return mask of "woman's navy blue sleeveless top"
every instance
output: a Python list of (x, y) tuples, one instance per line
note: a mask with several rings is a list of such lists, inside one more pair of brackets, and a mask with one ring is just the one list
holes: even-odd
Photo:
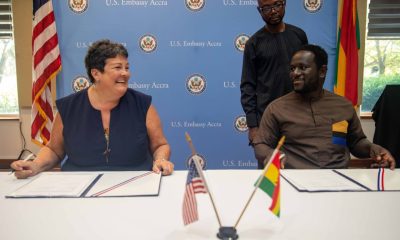
[(101, 112), (93, 108), (89, 101), (88, 93), (88, 89), (83, 90), (55, 101), (63, 123), (64, 149), (67, 157), (60, 169), (66, 171), (91, 171), (114, 170), (151, 170), (152, 166), (152, 157), (150, 153), (149, 142), (146, 125), (146, 118), (147, 112), (151, 103), (151, 96), (139, 92), (132, 89), (128, 88), (127, 92), (120, 100), (119, 104), (111, 111), (109, 131), (109, 146), (108, 161), (105, 152), (107, 148), (105, 135), (102, 123)]

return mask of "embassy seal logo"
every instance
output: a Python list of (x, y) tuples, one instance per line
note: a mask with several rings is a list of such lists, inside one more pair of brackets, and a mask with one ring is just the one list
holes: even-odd
[(204, 156), (201, 155), (197, 153), (194, 155), (192, 155), (188, 157), (186, 161), (186, 166), (188, 170), (189, 168), (189, 164), (191, 163), (192, 159), (193, 158), (197, 158), (198, 161), (201, 165), (203, 170), (205, 170), (207, 164), (205, 159)]
[(194, 74), (189, 77), (188, 78), (186, 82), (186, 87), (189, 92), (195, 95), (199, 95), (200, 94), (206, 89), (206, 81), (204, 77), (202, 75), (198, 74)]
[(320, 10), (322, 6), (323, 0), (304, 0), (303, 3), (304, 8), (309, 12), (312, 13), (314, 13)]
[(155, 37), (151, 35), (147, 34), (147, 35), (142, 36), (139, 41), (139, 45), (142, 50), (146, 53), (150, 53), (156, 50), (157, 45), (157, 41)]
[(236, 49), (241, 52), (244, 52), (246, 42), (248, 41), (249, 37), (249, 36), (245, 34), (242, 34), (238, 35), (235, 39), (235, 43), (234, 41), (235, 47)]
[(205, 0), (185, 0), (185, 4), (188, 9), (192, 11), (200, 11), (205, 5)]
[(241, 115), (237, 117), (236, 118), (234, 124), (235, 129), (240, 132), (246, 132), (248, 130), (247, 123), (245, 115)]
[(89, 2), (88, 4), (88, 1), (90, 0), (69, 0), (68, 3), (70, 9), (75, 13), (80, 14), (87, 10)]
[(72, 88), (74, 92), (78, 92), (89, 87), (91, 85), (89, 80), (86, 77), (82, 76), (77, 76), (72, 82)]

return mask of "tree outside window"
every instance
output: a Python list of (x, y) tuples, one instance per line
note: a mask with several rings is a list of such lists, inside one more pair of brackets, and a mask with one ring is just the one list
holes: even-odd
[(11, 0), (0, 0), (0, 117), (14, 117), (19, 114), (16, 73), (15, 52), (13, 33), (12, 8)]
[(362, 112), (371, 112), (372, 109), (387, 85), (400, 84), (400, 6), (399, 1), (387, 0), (368, 0), (368, 21), (366, 26), (367, 32), (367, 39), (365, 43), (364, 69), (363, 90), (363, 95), (361, 109)]
[(19, 112), (17, 90), (16, 72), (15, 55), (14, 40), (11, 38), (2, 38), (0, 41), (0, 115), (2, 116), (17, 115)]
[(400, 40), (371, 39), (366, 41), (364, 68), (363, 95), (361, 110), (363, 112), (370, 112), (383, 91), (386, 85), (393, 84), (400, 84)]

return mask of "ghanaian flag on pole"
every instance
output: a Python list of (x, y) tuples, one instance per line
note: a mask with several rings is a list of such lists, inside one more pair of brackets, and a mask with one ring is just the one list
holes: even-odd
[(263, 170), (260, 177), (259, 176), (254, 186), (255, 186), (254, 190), (246, 203), (244, 208), (234, 226), (236, 229), (243, 215), (254, 195), (257, 189), (259, 188), (268, 194), (272, 199), (271, 205), (269, 209), (278, 217), (280, 217), (280, 158), (280, 154), (279, 149), (283, 144), (285, 140), (285, 136), (282, 136), (278, 143), (277, 147), (276, 147), (268, 160), (266, 165)]
[(279, 151), (274, 151), (275, 156), (273, 158), (271, 163), (268, 167), (268, 168), (265, 172), (259, 185), (259, 188), (265, 192), (272, 198), (272, 202), (270, 207), (269, 210), (271, 210), (278, 218), (280, 215), (280, 155)]
[(357, 0), (342, 0), (338, 9), (339, 23), (337, 47), (337, 66), (336, 77), (334, 85), (334, 92), (339, 95), (344, 96), (352, 102), (354, 106), (358, 105), (358, 51), (360, 47), (360, 38), (357, 8)]

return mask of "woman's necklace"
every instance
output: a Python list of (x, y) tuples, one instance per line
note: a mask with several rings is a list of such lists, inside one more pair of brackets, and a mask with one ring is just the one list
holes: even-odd
[(106, 159), (106, 163), (108, 164), (109, 160), (109, 156), (111, 149), (109, 147), (109, 128), (105, 128), (104, 130), (104, 134), (106, 142), (106, 150), (102, 153), (105, 155)]

